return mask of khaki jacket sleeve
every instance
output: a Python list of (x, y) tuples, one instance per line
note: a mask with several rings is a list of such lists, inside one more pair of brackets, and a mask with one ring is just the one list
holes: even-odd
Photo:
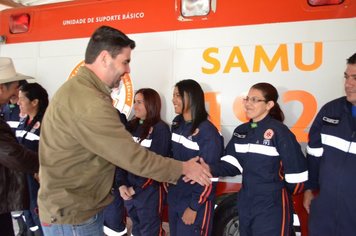
[(79, 118), (73, 128), (73, 133), (80, 144), (92, 152), (117, 166), (137, 175), (144, 177), (151, 178), (157, 181), (162, 182), (176, 183), (179, 178), (182, 174), (182, 163), (178, 161), (158, 155), (141, 146), (133, 141), (131, 136), (126, 130), (124, 126), (119, 119), (116, 111), (108, 101), (103, 100), (101, 104), (95, 103), (83, 114)]

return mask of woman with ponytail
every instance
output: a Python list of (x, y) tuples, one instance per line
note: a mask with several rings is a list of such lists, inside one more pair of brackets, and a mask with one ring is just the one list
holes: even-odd
[(259, 83), (252, 86), (243, 101), (246, 114), (250, 121), (235, 128), (231, 139), (225, 149), (225, 153), (218, 165), (210, 165), (210, 170), (214, 176), (233, 176), (242, 173), (242, 187), (238, 195), (237, 203), (239, 215), (240, 236), (256, 236), (275, 235), (288, 236), (292, 235), (293, 217), (293, 207), (291, 195), (301, 193), (308, 178), (307, 165), (306, 160), (294, 135), (283, 122), (284, 115), (278, 103), (278, 93), (275, 87), (268, 83)]
[[(218, 163), (223, 152), (223, 138), (213, 123), (209, 120), (209, 116), (205, 106), (204, 91), (197, 81), (190, 79), (178, 81), (174, 88), (172, 101), (176, 115), (172, 123), (172, 158), (182, 161), (187, 161), (198, 156), (207, 163), (211, 164)], [(186, 182), (184, 176), (178, 180), (176, 185), (169, 184), (167, 200), (169, 208), (169, 227), (171, 236), (195, 236), (197, 235), (206, 236), (216, 235), (212, 233), (212, 224), (215, 201), (216, 181), (208, 186), (201, 186), (195, 182), (195, 184)]]
[[(37, 83), (29, 83), (21, 86), (19, 92), (19, 97), (18, 104), (20, 108), (20, 113), (26, 116), (25, 118), (20, 120), (20, 123), (16, 131), (16, 136), (20, 144), (36, 152), (38, 152), (41, 124), (45, 112), (49, 102), (47, 91), (42, 86)], [(25, 212), (26, 223), (30, 230), (36, 235), (43, 235), (38, 214), (37, 196), (39, 185), (37, 174), (33, 175), (28, 175), (27, 178), (30, 200), (30, 210)]]

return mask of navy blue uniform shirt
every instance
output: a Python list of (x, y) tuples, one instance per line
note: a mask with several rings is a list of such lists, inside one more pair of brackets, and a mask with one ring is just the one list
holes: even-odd
[[(213, 164), (218, 162), (223, 152), (223, 138), (214, 125), (208, 120), (202, 122), (192, 134), (191, 130), (192, 126), (191, 122), (185, 122), (182, 116), (180, 115), (173, 120), (172, 131), (172, 154), (174, 159), (182, 161), (187, 161), (197, 156), (202, 157), (206, 163)], [(173, 206), (174, 205), (178, 207), (181, 206), (181, 211), (189, 207), (197, 212), (206, 200), (213, 200), (215, 193), (215, 185), (204, 187), (198, 184), (185, 183), (181, 177), (176, 185), (170, 185), (168, 193), (168, 203)]]
[(274, 185), (277, 189), (285, 184), (291, 193), (300, 193), (303, 189), (303, 183), (308, 179), (307, 163), (300, 146), (292, 132), (282, 123), (274, 119), (268, 115), (262, 120), (256, 123), (250, 122), (240, 125), (234, 130), (233, 135), (226, 148), (226, 155), (221, 158), (222, 162), (217, 165), (211, 167), (214, 176), (231, 176), (242, 173), (243, 177), (243, 187), (246, 189), (253, 189), (264, 188), (263, 185), (272, 190)]

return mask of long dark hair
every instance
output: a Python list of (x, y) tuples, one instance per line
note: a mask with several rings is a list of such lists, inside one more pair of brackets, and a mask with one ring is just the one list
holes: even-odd
[(37, 113), (31, 122), (26, 128), (26, 130), (30, 130), (37, 121), (42, 121), (42, 119), (47, 108), (49, 102), (48, 98), (48, 94), (47, 92), (40, 84), (36, 83), (28, 83), (22, 85), (19, 90), (31, 101), (38, 99), (38, 109)]
[[(161, 109), (161, 101), (160, 96), (156, 90), (149, 88), (140, 88), (135, 94), (135, 95), (140, 94), (142, 94), (144, 102), (144, 105), (147, 113), (146, 118), (143, 123), (142, 126), (143, 131), (140, 136), (140, 142), (146, 138), (149, 133), (151, 127), (158, 123), (161, 119), (160, 113)], [(132, 132), (137, 129), (137, 128), (140, 123), (140, 118), (135, 117), (129, 121), (128, 124), (127, 129), (131, 132)]]
[(277, 89), (272, 85), (268, 83), (258, 83), (254, 85), (251, 88), (261, 91), (263, 96), (266, 101), (266, 103), (270, 101), (274, 101), (274, 105), (269, 112), (269, 115), (273, 117), (273, 118), (282, 122), (283, 122), (285, 117), (283, 112), (280, 107), (277, 101), (279, 97)]
[(188, 80), (183, 80), (178, 82), (175, 86), (178, 90), (179, 93), (182, 98), (183, 108), (182, 106), (183, 111), (185, 110), (186, 106), (184, 96), (188, 96), (190, 106), (192, 121), (192, 126), (191, 133), (193, 134), (195, 130), (199, 125), (203, 121), (207, 120), (208, 116), (208, 112), (206, 111), (205, 104), (204, 93), (200, 85), (196, 81), (191, 79), (186, 79)]

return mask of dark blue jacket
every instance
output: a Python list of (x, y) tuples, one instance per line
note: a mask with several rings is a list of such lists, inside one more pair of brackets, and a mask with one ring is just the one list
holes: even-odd
[(319, 195), (312, 201), (311, 208), (311, 217), (315, 223), (309, 226), (320, 236), (322, 228), (326, 229), (330, 235), (353, 235), (356, 231), (356, 189), (355, 185), (356, 177), (356, 117), (352, 117), (352, 104), (347, 101), (345, 97), (341, 97), (328, 103), (322, 107), (314, 121), (309, 133), (309, 141), (307, 149), (309, 169), (309, 181), (308, 188), (315, 190), (320, 190)]
[(348, 197), (356, 204), (356, 188), (349, 188), (354, 185), (356, 180), (356, 118), (351, 115), (351, 103), (347, 102), (345, 96), (328, 103), (322, 107), (314, 121), (309, 133), (309, 141), (307, 149), (307, 153), (309, 168), (309, 183), (308, 188), (321, 191), (328, 195), (334, 196), (339, 191), (350, 194), (343, 194)]
[(19, 143), (23, 145), (33, 151), (38, 152), (39, 142), (40, 137), (41, 121), (42, 119), (37, 120), (31, 128), (28, 123), (29, 118), (28, 116), (25, 118), (20, 120), (19, 126), (17, 127), (16, 132), (16, 137)]
[[(195, 131), (191, 134), (192, 123), (184, 121), (183, 117), (180, 115), (173, 120), (172, 131), (172, 154), (174, 159), (182, 161), (187, 161), (197, 156), (202, 157), (206, 163), (213, 164), (218, 162), (223, 152), (223, 138), (214, 125), (208, 120), (202, 122)], [(185, 183), (181, 177), (175, 186), (170, 184), (168, 194), (168, 204), (172, 206), (177, 205), (181, 206), (181, 210), (184, 210), (189, 207), (197, 212), (203, 204), (208, 200), (214, 199), (215, 192), (215, 188), (214, 184), (207, 187), (204, 187), (198, 184)]]
[[(146, 138), (139, 143), (143, 146), (152, 151), (163, 156), (168, 156), (170, 149), (170, 140), (171, 134), (168, 125), (162, 121), (160, 121), (151, 128), (150, 132)], [(133, 187), (135, 191), (135, 194), (139, 194), (141, 192), (147, 187), (154, 183), (157, 184), (157, 182), (151, 179), (141, 177), (126, 171), (121, 168), (119, 172), (118, 182), (118, 186), (124, 185)], [(136, 130), (132, 132), (133, 139), (137, 142), (139, 142), (139, 138), (142, 132), (142, 125), (139, 125)]]
[(237, 127), (234, 131), (233, 135), (226, 148), (226, 155), (221, 158), (222, 161), (217, 165), (211, 167), (214, 176), (231, 176), (242, 173), (243, 177), (243, 189), (248, 190), (261, 191), (272, 190), (286, 186), (290, 193), (298, 193), (302, 191), (304, 187), (302, 183), (306, 181), (308, 176), (307, 165), (306, 159), (302, 153), (301, 148), (294, 135), (284, 124), (274, 119), (268, 115), (262, 120), (256, 123), (248, 122)]

